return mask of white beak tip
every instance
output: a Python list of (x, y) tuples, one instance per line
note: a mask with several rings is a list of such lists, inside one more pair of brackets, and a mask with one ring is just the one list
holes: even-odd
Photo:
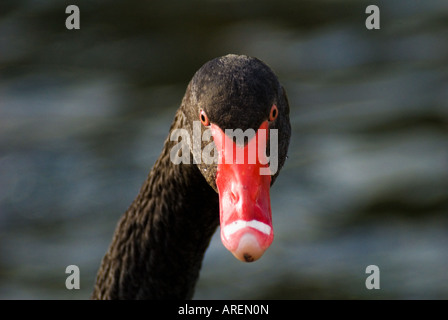
[(252, 262), (258, 260), (263, 254), (265, 250), (261, 248), (255, 235), (249, 232), (242, 235), (239, 242), (237, 249), (231, 253), (239, 260), (245, 262)]

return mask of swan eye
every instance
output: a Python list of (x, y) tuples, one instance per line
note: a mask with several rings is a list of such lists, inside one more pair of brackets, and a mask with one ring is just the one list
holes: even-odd
[(271, 109), (269, 117), (269, 121), (273, 121), (277, 118), (278, 114), (278, 109), (276, 105), (273, 105)]
[(204, 126), (209, 126), (210, 124), (210, 122), (204, 110), (203, 111), (201, 108), (199, 117), (201, 122)]

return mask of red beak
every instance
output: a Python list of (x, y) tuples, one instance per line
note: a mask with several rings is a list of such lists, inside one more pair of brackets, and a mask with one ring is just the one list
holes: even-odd
[(239, 260), (249, 262), (259, 259), (273, 241), (273, 231), (270, 201), (270, 189), (271, 175), (261, 175), (259, 169), (268, 167), (266, 156), (266, 140), (268, 125), (268, 121), (265, 121), (245, 146), (239, 146), (216, 125), (211, 124), (212, 133), (219, 156), (217, 171), (216, 182), (219, 194), (221, 237), (224, 246)]

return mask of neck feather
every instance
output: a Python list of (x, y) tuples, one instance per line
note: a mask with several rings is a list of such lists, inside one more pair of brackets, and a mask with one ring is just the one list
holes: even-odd
[[(102, 261), (92, 299), (187, 299), (192, 298), (204, 255), (211, 238), (219, 223), (219, 202), (217, 193), (208, 185), (195, 164), (184, 164), (174, 165), (170, 160), (170, 150), (174, 143), (168, 139), (160, 156), (142, 187), (139, 194), (119, 222), (109, 249)], [(171, 129), (179, 127), (182, 122), (182, 114), (178, 113)]]

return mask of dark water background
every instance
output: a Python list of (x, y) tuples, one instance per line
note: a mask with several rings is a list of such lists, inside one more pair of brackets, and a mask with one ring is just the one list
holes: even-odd
[[(92, 291), (96, 271), (112, 237), (116, 223), (132, 201), (161, 150), (175, 111), (193, 74), (206, 60), (229, 53), (248, 54), (262, 59), (275, 70), (289, 95), (293, 133), (288, 161), (271, 192), (276, 240), (262, 259), (252, 264), (239, 263), (222, 245), (217, 232), (205, 256), (195, 299), (393, 298), (448, 299), (448, 1), (240, 1), (97, 1), (34, 1), (2, 0), (0, 7), (0, 299), (87, 299)], [(81, 30), (65, 29), (65, 7), (71, 3), (80, 6)], [(380, 6), (381, 30), (365, 29), (365, 8), (371, 3)], [(74, 264), (81, 269), (81, 290), (65, 289), (65, 267)], [(374, 264), (380, 268), (380, 290), (366, 290), (366, 266)]]

